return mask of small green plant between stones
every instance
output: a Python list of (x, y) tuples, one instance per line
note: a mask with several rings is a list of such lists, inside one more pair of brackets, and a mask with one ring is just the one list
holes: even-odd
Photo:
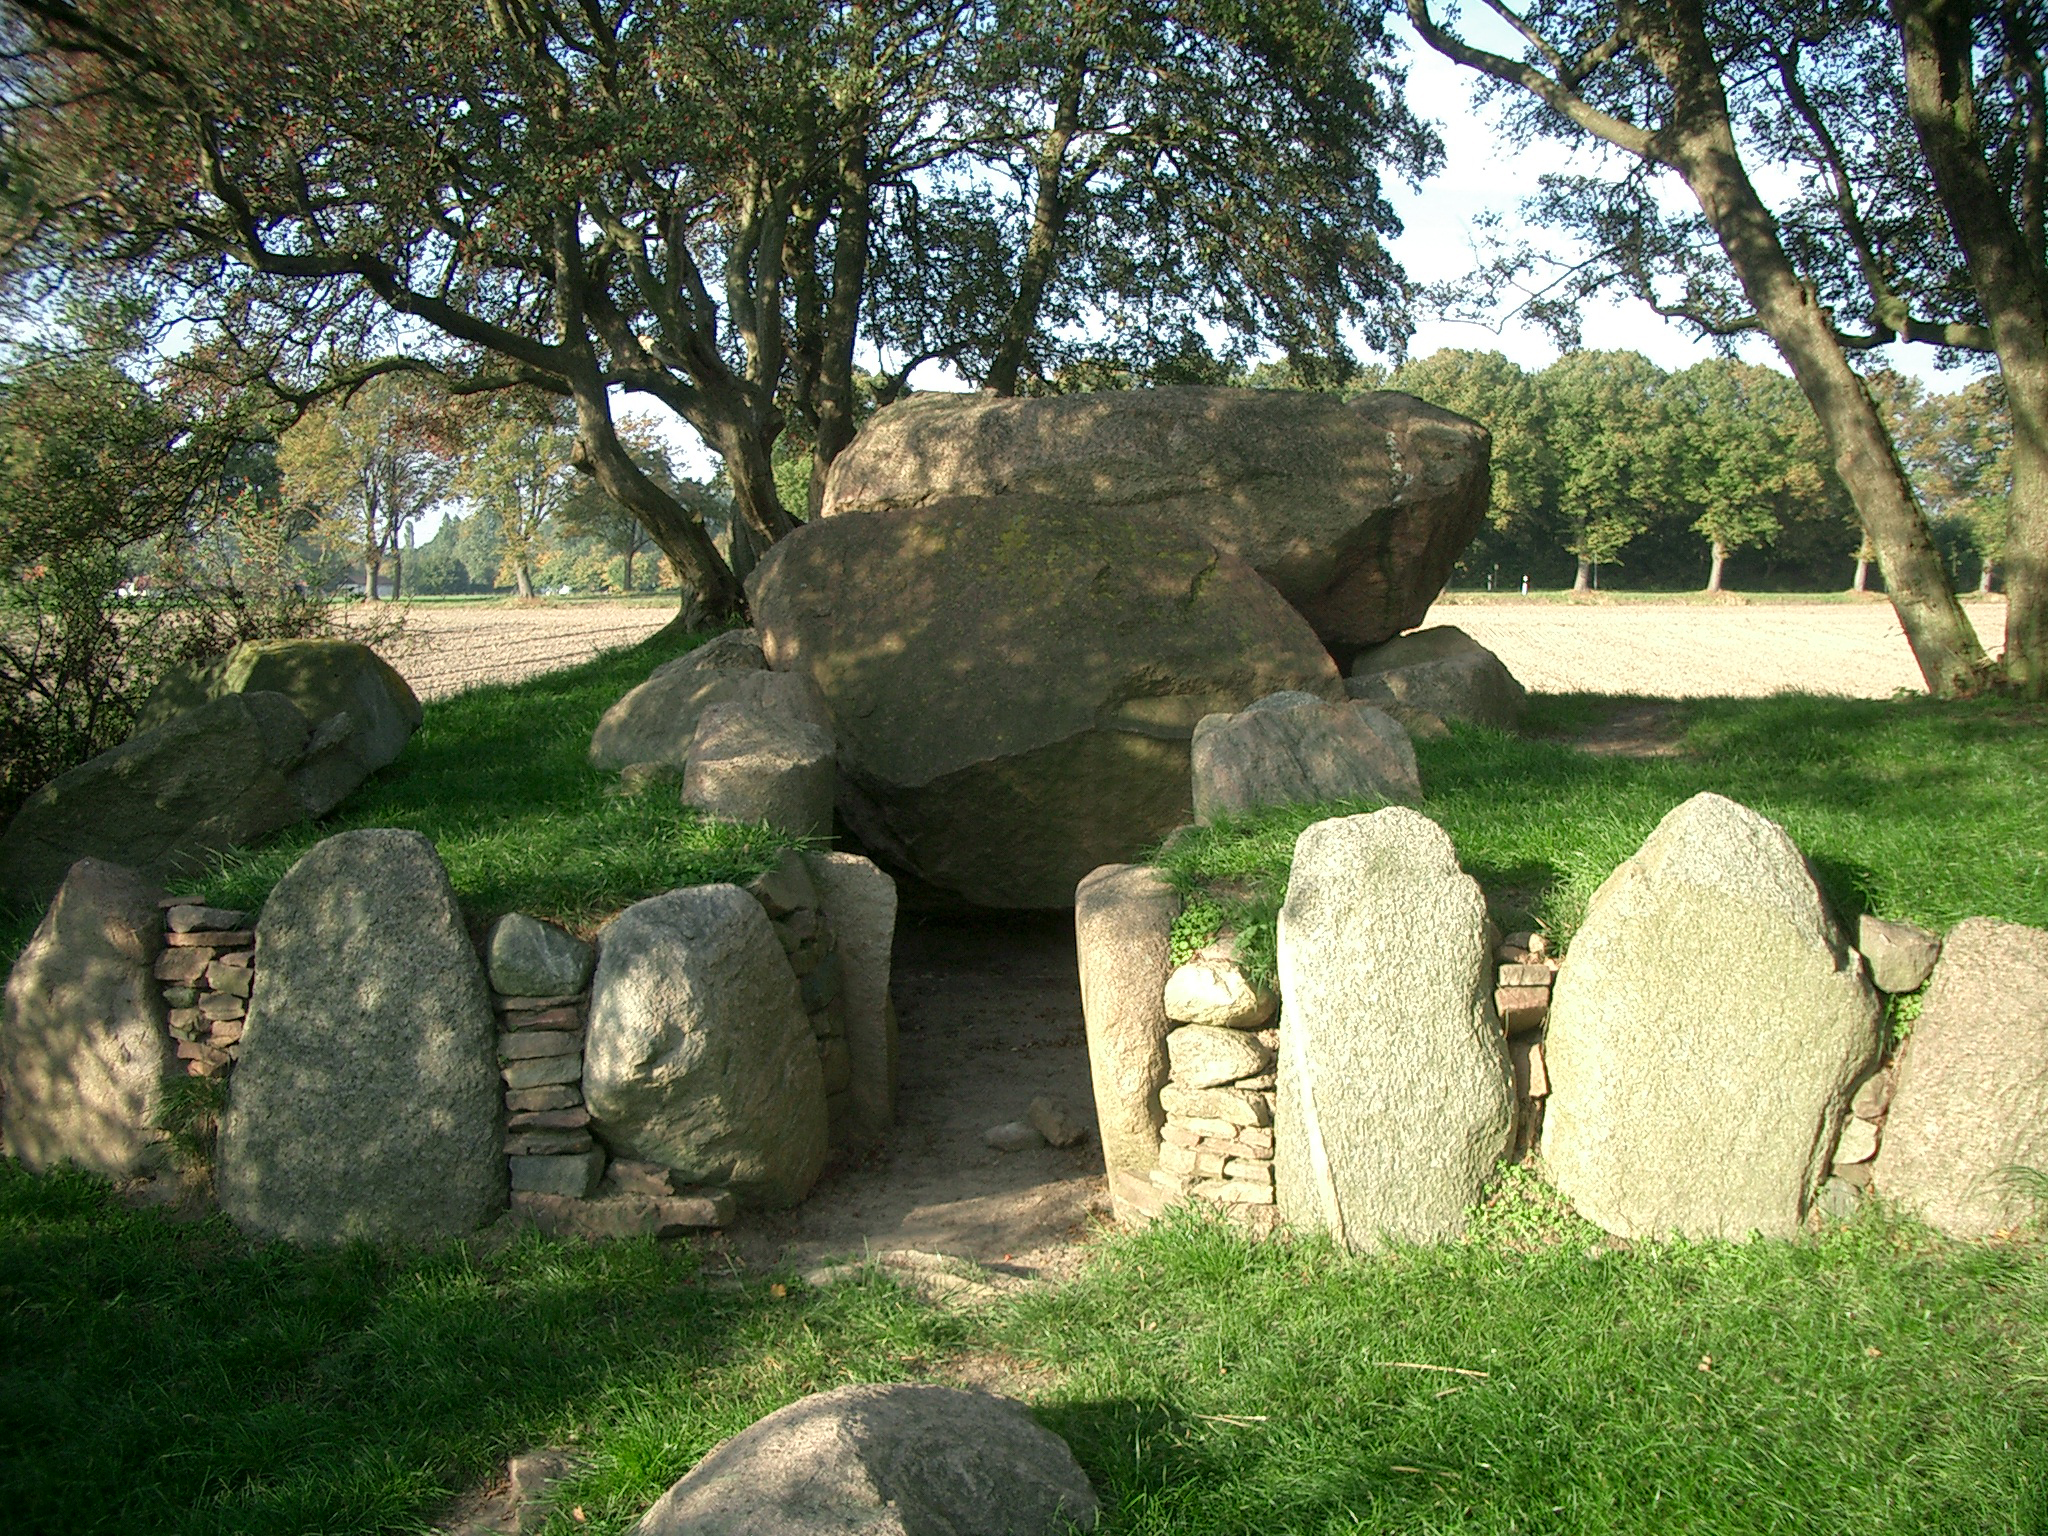
[(1222, 904), (1208, 897), (1197, 895), (1186, 901), (1170, 932), (1170, 962), (1176, 968), (1187, 963), (1200, 950), (1215, 940), (1224, 928), (1226, 912)]

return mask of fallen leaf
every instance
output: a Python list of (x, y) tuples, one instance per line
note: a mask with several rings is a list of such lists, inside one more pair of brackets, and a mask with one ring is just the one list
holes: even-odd
[(1881, 1349), (1875, 1346), (1866, 1347), (1865, 1353), (1867, 1357), (1874, 1359), (1881, 1358), (1882, 1354)]
[(1709, 1354), (1703, 1354), (1698, 1363), (1697, 1369), (1704, 1373), (1710, 1373), (1714, 1367), (1713, 1357)]
[(787, 1295), (787, 1286), (782, 1283), (773, 1283), (769, 1288), (770, 1296), (781, 1299)]

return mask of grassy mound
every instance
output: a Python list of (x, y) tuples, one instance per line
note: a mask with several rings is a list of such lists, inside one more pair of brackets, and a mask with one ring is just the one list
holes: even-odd
[[(1664, 706), (1675, 727), (1667, 756), (1592, 756), (1565, 741), (1630, 702), (1583, 696), (1538, 696), (1522, 736), (1454, 725), (1450, 739), (1416, 742), (1428, 814), (1449, 832), (1465, 868), (1484, 888), (1503, 928), (1538, 927), (1567, 944), (1596, 888), (1674, 806), (1704, 789), (1720, 792), (1780, 822), (1813, 865), (1837, 913), (1850, 920), (1864, 911), (1941, 930), (1975, 914), (2048, 927), (2048, 719), (2038, 710), (1992, 702), (1874, 701), (1784, 695), (1757, 700), (1698, 700)], [(1182, 835), (1155, 858), (1183, 897), (1208, 904), (1186, 926), (1224, 923), (1243, 934), (1249, 961), (1271, 973), (1274, 926), (1300, 831), (1326, 817), (1378, 809), (1374, 801), (1271, 809)]]

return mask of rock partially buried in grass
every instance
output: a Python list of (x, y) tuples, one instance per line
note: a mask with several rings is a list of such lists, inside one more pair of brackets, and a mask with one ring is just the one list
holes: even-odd
[(1065, 1443), (1037, 1423), (1021, 1403), (992, 1395), (931, 1385), (852, 1385), (804, 1398), (766, 1417), (712, 1450), (632, 1527), (632, 1536), (955, 1536), (1060, 1536), (1094, 1529), (1100, 1513), (1094, 1491)]
[(1582, 1215), (1620, 1236), (1791, 1236), (1800, 1231), (1839, 1135), (1850, 1092), (1877, 1061), (1882, 1009), (1797, 848), (1777, 824), (1719, 795), (1700, 794), (1676, 808), (1598, 890), (1557, 977), (1545, 1038), (1550, 1087), (1542, 1143), (1548, 1171)]

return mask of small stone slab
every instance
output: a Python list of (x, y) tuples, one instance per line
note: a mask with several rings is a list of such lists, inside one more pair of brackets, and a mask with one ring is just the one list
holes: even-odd
[(585, 1024), (581, 1007), (563, 1006), (533, 1012), (505, 1010), (502, 1021), (507, 1030), (581, 1030)]
[(595, 1190), (605, 1167), (605, 1154), (601, 1148), (591, 1148), (579, 1153), (551, 1156), (514, 1155), (508, 1159), (514, 1206), (519, 1207), (521, 1193), (535, 1193), (575, 1200), (585, 1199)]
[(511, 1090), (505, 1094), (506, 1108), (515, 1114), (568, 1108), (581, 1105), (583, 1100), (579, 1084), (555, 1084), (546, 1086)]
[(507, 1089), (525, 1089), (549, 1085), (580, 1082), (583, 1075), (583, 1055), (579, 1051), (570, 1055), (518, 1060), (506, 1065), (500, 1073)]
[(1028, 1107), (1026, 1119), (1044, 1138), (1047, 1143), (1056, 1147), (1072, 1147), (1086, 1139), (1087, 1127), (1071, 1115), (1064, 1107), (1042, 1096), (1033, 1099)]
[(581, 1105), (555, 1109), (513, 1112), (508, 1117), (508, 1130), (577, 1130), (588, 1126), (590, 1117), (587, 1107)]
[(182, 933), (206, 930), (239, 930), (248, 925), (250, 914), (244, 911), (211, 907), (204, 905), (178, 905), (167, 909), (166, 924), (171, 932)]
[(1270, 1021), (1278, 1009), (1279, 997), (1266, 988), (1253, 988), (1237, 965), (1227, 961), (1195, 960), (1177, 967), (1167, 979), (1163, 1001), (1167, 1018), (1178, 1023), (1240, 1029), (1258, 1029)]
[(555, 1030), (537, 1030), (500, 1033), (497, 1038), (497, 1052), (502, 1062), (580, 1054), (583, 1045), (580, 1034)]
[(594, 1143), (587, 1130), (572, 1130), (544, 1130), (511, 1132), (506, 1136), (505, 1147), (508, 1156), (551, 1156), (587, 1152)]
[(206, 985), (216, 992), (246, 999), (253, 992), (253, 969), (247, 966), (231, 967), (216, 963), (208, 967), (206, 975)]
[(1246, 1126), (1269, 1126), (1272, 1122), (1271, 1098), (1265, 1093), (1247, 1091), (1240, 1087), (1201, 1089), (1189, 1088), (1177, 1083), (1170, 1083), (1160, 1090), (1160, 1103), (1168, 1116), (1214, 1119)]
[(1548, 992), (1554, 979), (1554, 973), (1549, 966), (1535, 963), (1510, 964), (1500, 965), (1496, 978), (1498, 987), (1502, 989), (1533, 988)]
[(1173, 1079), (1177, 1085), (1196, 1089), (1217, 1087), (1265, 1071), (1274, 1065), (1274, 1052), (1240, 1032), (1200, 1025), (1184, 1025), (1167, 1036), (1167, 1049)]
[(1247, 1179), (1221, 1178), (1195, 1184), (1189, 1192), (1197, 1197), (1225, 1204), (1270, 1205), (1276, 1200), (1273, 1185), (1258, 1183)]
[(620, 1194), (591, 1199), (573, 1199), (535, 1190), (517, 1189), (512, 1197), (513, 1208), (530, 1216), (540, 1230), (552, 1236), (599, 1240), (646, 1236), (667, 1238), (731, 1224), (737, 1204), (729, 1191), (718, 1190), (659, 1197)]
[(1008, 1153), (1028, 1150), (1045, 1146), (1045, 1139), (1037, 1129), (1022, 1120), (997, 1125), (984, 1132), (984, 1142), (1000, 1152)]
[(1852, 1116), (1845, 1119), (1831, 1162), (1837, 1166), (1865, 1163), (1874, 1157), (1878, 1149), (1878, 1129), (1872, 1122)]
[(244, 948), (254, 945), (256, 933), (248, 928), (230, 931), (170, 932), (165, 934), (165, 944), (170, 947), (205, 947), (225, 949)]
[(189, 949), (166, 949), (155, 958), (152, 973), (158, 980), (175, 983), (196, 983), (207, 974), (211, 958), (206, 952)]
[(240, 1019), (246, 1015), (247, 1003), (242, 997), (217, 992), (204, 995), (197, 1006), (202, 1017), (210, 1021)]
[(579, 1006), (587, 1001), (588, 991), (571, 995), (540, 997), (494, 995), (493, 1002), (495, 1008), (501, 1013), (542, 1011), (571, 1005)]

